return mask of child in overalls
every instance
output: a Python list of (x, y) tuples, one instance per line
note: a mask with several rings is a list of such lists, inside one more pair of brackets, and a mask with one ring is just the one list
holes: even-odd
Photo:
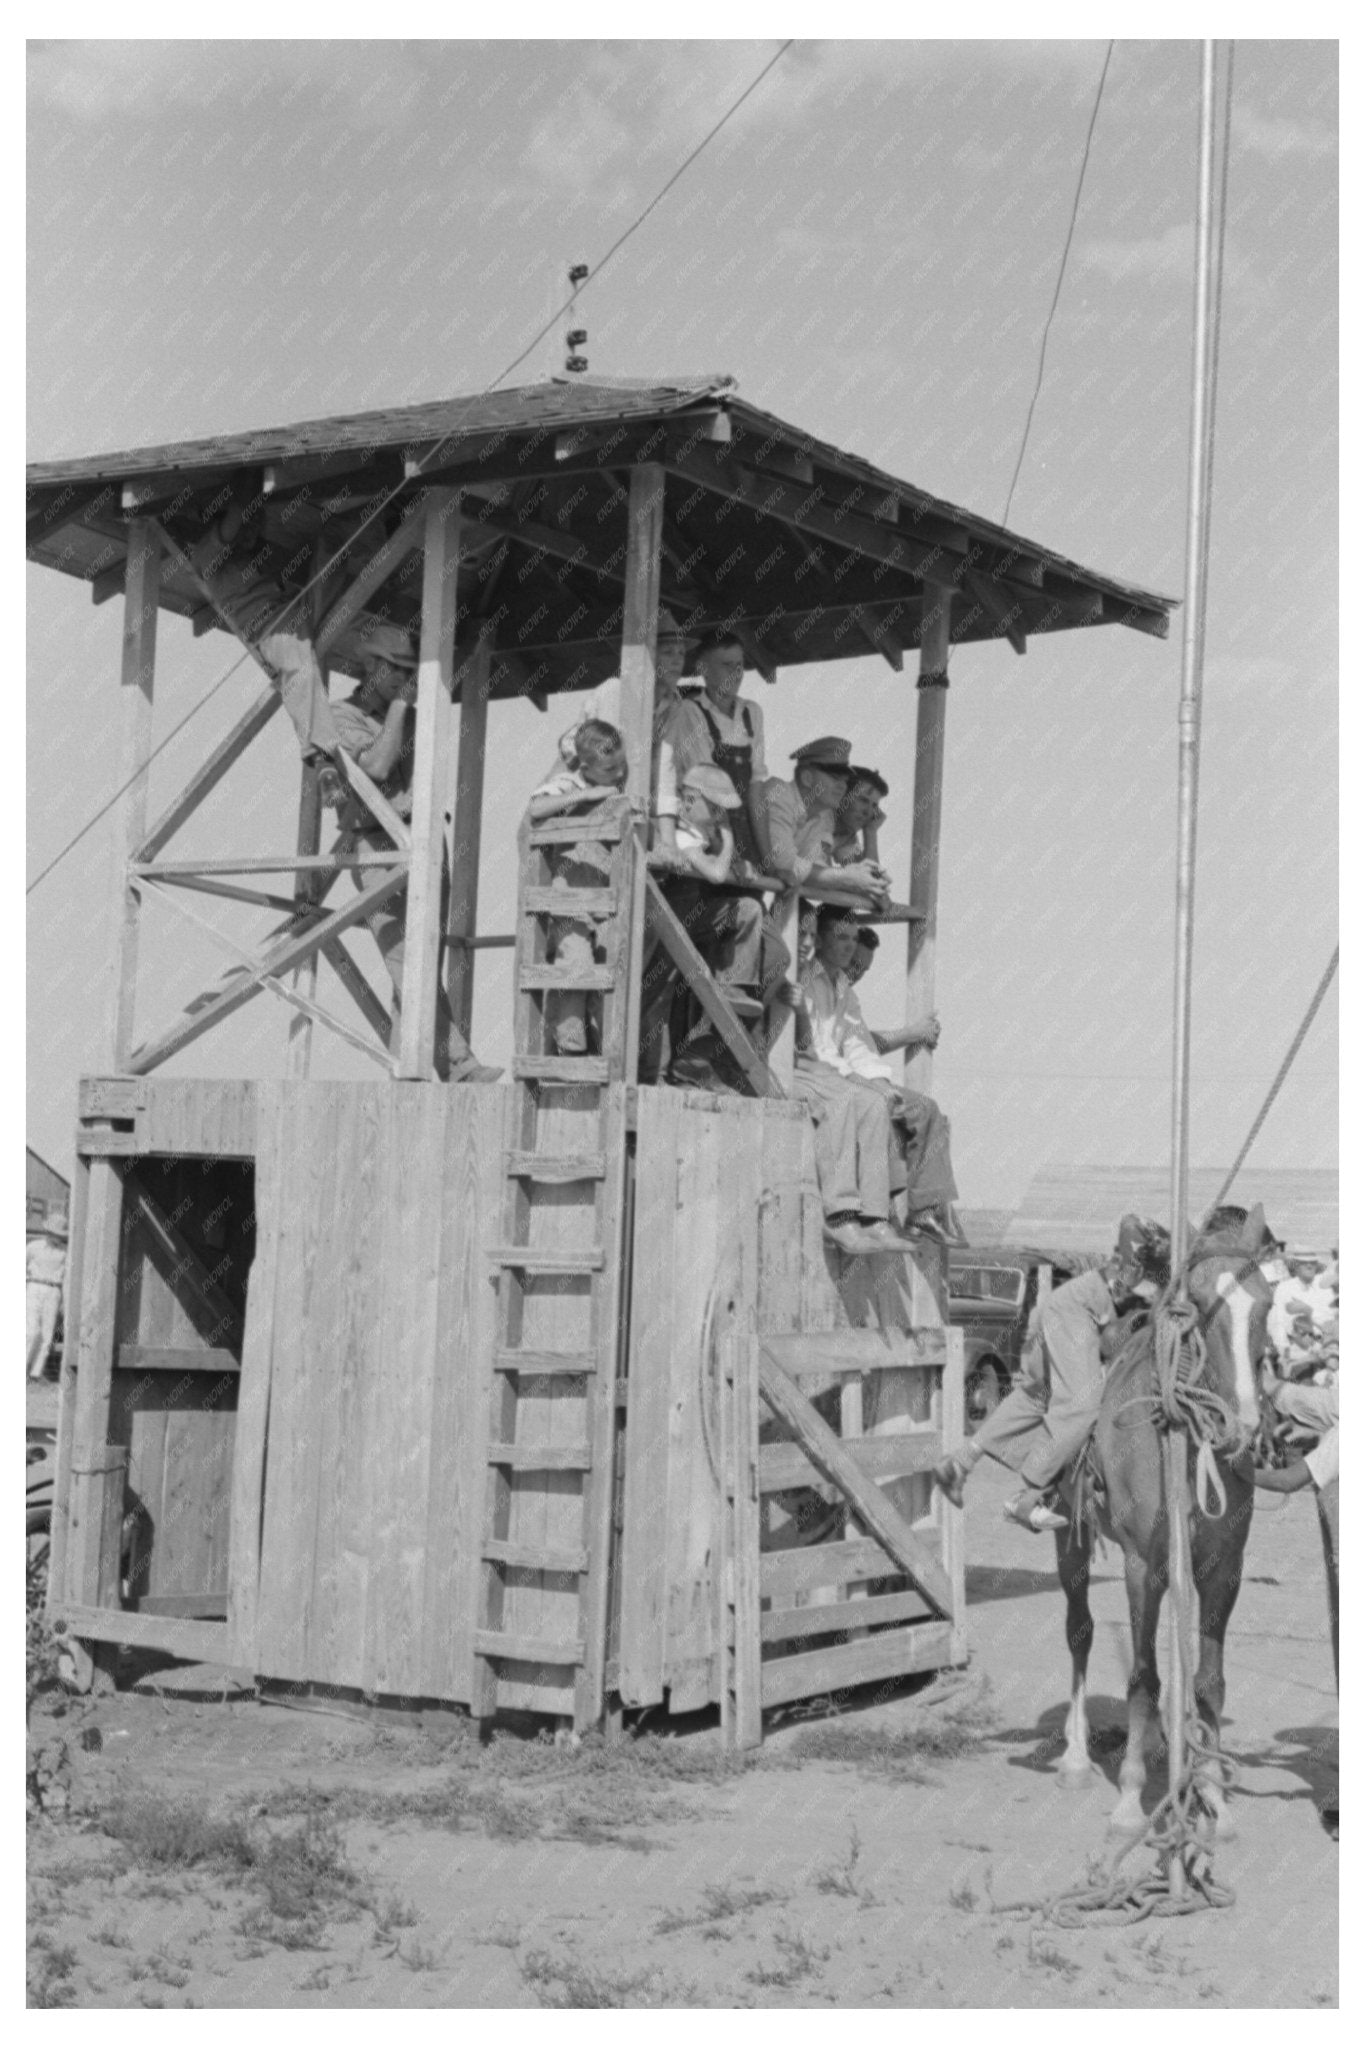
[[(627, 776), (627, 759), (619, 730), (602, 720), (588, 719), (573, 736), (573, 751), (565, 767), (551, 776), (533, 792), (527, 815), (533, 823), (567, 810), (578, 810), (624, 789)], [(612, 848), (602, 841), (587, 839), (547, 850), (551, 855), (552, 887), (563, 890), (608, 887), (611, 878)], [(568, 974), (588, 971), (598, 960), (597, 932), (605, 918), (599, 913), (587, 913), (551, 921), (548, 939), (552, 962)], [(555, 994), (547, 1005), (555, 1052), (565, 1056), (584, 1055), (588, 1050), (585, 990), (569, 989)]]

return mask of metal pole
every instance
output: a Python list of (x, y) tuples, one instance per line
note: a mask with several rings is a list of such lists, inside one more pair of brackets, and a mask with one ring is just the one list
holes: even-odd
[[(1202, 46), (1186, 586), (1179, 715), (1178, 818), (1171, 1167), (1172, 1267), (1179, 1273), (1187, 1252), (1189, 1149), (1189, 1066), (1199, 745), (1204, 641), (1205, 567), (1207, 546), (1214, 305), (1212, 287), (1215, 43), (1206, 39)], [(1185, 1773), (1185, 1703), (1188, 1686), (1184, 1624), (1185, 1535), (1187, 1442), (1182, 1432), (1170, 1430), (1166, 1440), (1166, 1499), (1168, 1522), (1169, 1631), (1168, 1725), (1169, 1783), (1174, 1790)], [(1173, 1898), (1183, 1896), (1186, 1875), (1178, 1852), (1172, 1858), (1167, 1878)]]

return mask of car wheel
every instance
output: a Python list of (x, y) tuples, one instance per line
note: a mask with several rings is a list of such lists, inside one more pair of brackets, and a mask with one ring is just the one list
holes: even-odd
[(964, 1385), (964, 1417), (966, 1432), (970, 1435), (992, 1414), (999, 1405), (1005, 1390), (999, 1370), (993, 1361), (984, 1358), (969, 1370)]

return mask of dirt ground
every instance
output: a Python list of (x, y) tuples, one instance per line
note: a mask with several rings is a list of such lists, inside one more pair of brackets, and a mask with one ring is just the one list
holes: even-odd
[(1068, 1676), (1050, 1542), (1002, 1522), (1003, 1477), (983, 1469), (968, 1496), (972, 1668), (877, 1700), (871, 1691), (769, 1730), (759, 1759), (727, 1766), (713, 1729), (668, 1726), (614, 1748), (590, 1741), (575, 1752), (508, 1736), (481, 1752), (463, 1724), (391, 1727), (228, 1696), (208, 1672), (165, 1671), (49, 1725), (74, 1753), (70, 1811), (30, 1824), (29, 2002), (80, 2007), (769, 2007), (1334, 2006), (1337, 1995), (1337, 1849), (1318, 1812), (1336, 1799), (1336, 1702), (1315, 1510), (1303, 1494), (1258, 1506), (1230, 1645), (1228, 1745), (1240, 1767), (1235, 1839), (1218, 1851), (1215, 1875), (1238, 1895), (1232, 1908), (1134, 1926), (1061, 1929), (1042, 1917), (992, 1910), (1083, 1882), (1113, 1800), (1128, 1642), (1119, 1557), (1112, 1551), (1095, 1574), (1094, 1788), (1065, 1795), (1054, 1777)]

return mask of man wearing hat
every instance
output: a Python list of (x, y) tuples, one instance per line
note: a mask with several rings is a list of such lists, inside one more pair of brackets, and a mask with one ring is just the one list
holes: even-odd
[(825, 736), (806, 743), (793, 752), (794, 772), (791, 783), (772, 778), (761, 786), (762, 829), (768, 845), (769, 871), (787, 882), (793, 890), (806, 886), (846, 889), (878, 902), (888, 895), (883, 870), (865, 858), (840, 867), (834, 860), (836, 813), (850, 782), (851, 743), (837, 736)]
[[(685, 634), (668, 608), (660, 605), (657, 624), (651, 770), (651, 805), (657, 825), (652, 840), (663, 849), (673, 848), (679, 807), (678, 772), (675, 745), (681, 707), (679, 686), (689, 649), (696, 637)], [(559, 740), (560, 765), (573, 757), (577, 729), (590, 718), (624, 731), (622, 713), (622, 685), (619, 675), (608, 679), (588, 693), (572, 725)]]
[(763, 813), (757, 790), (767, 778), (762, 710), (754, 700), (740, 696), (745, 670), (745, 653), (742, 641), (731, 631), (722, 627), (703, 638), (698, 665), (704, 689), (682, 698), (674, 735), (675, 755), (680, 776), (691, 766), (708, 762), (723, 770), (737, 790), (741, 805), (732, 818), (738, 856), (762, 873), (767, 852), (761, 836)]
[[(340, 746), (370, 777), (401, 818), (412, 817), (413, 738), (410, 712), (416, 700), (418, 658), (407, 629), (385, 622), (370, 626), (362, 646), (363, 680), (352, 696), (331, 707)], [(392, 982), (395, 1032), (402, 984), (407, 893), (405, 889), (385, 900), (366, 918)], [(347, 790), (339, 808), (339, 823), (357, 850), (379, 853), (393, 851), (393, 843), (359, 796)], [(450, 1048), (450, 1081), (496, 1081), (502, 1070), (481, 1066), (450, 1016), (441, 993), (442, 1014)], [(382, 869), (356, 869), (351, 872), (357, 890), (370, 886), (380, 879)]]
[[(234, 483), (229, 503), (186, 550), (214, 604), (260, 658), (296, 730), (303, 761), (321, 771), (324, 800), (337, 803), (342, 793), (342, 774), (337, 764), (342, 745), (313, 643), (306, 630), (306, 611), (302, 598), (289, 605), (281, 582), (261, 571), (260, 497), (253, 480)], [(232, 549), (239, 541), (242, 549), (234, 560)]]
[(42, 1380), (52, 1348), (62, 1297), (68, 1235), (67, 1211), (52, 1205), (45, 1212), (43, 1223), (26, 1239), (26, 1353), (28, 1378)]
[(1048, 1295), (1035, 1311), (1023, 1359), (1024, 1379), (980, 1426), (973, 1438), (933, 1468), (933, 1481), (955, 1505), (962, 1506), (964, 1484), (984, 1454), (1014, 1470), (1026, 1484), (1006, 1505), (1004, 1514), (1034, 1532), (1065, 1527), (1067, 1518), (1057, 1503), (1055, 1486), (1085, 1444), (1098, 1418), (1106, 1372), (1102, 1335), (1115, 1321), (1119, 1303), (1154, 1292), (1169, 1274), (1169, 1240), (1164, 1230), (1131, 1214), (1121, 1218), (1115, 1250), (1099, 1269), (1087, 1270)]

